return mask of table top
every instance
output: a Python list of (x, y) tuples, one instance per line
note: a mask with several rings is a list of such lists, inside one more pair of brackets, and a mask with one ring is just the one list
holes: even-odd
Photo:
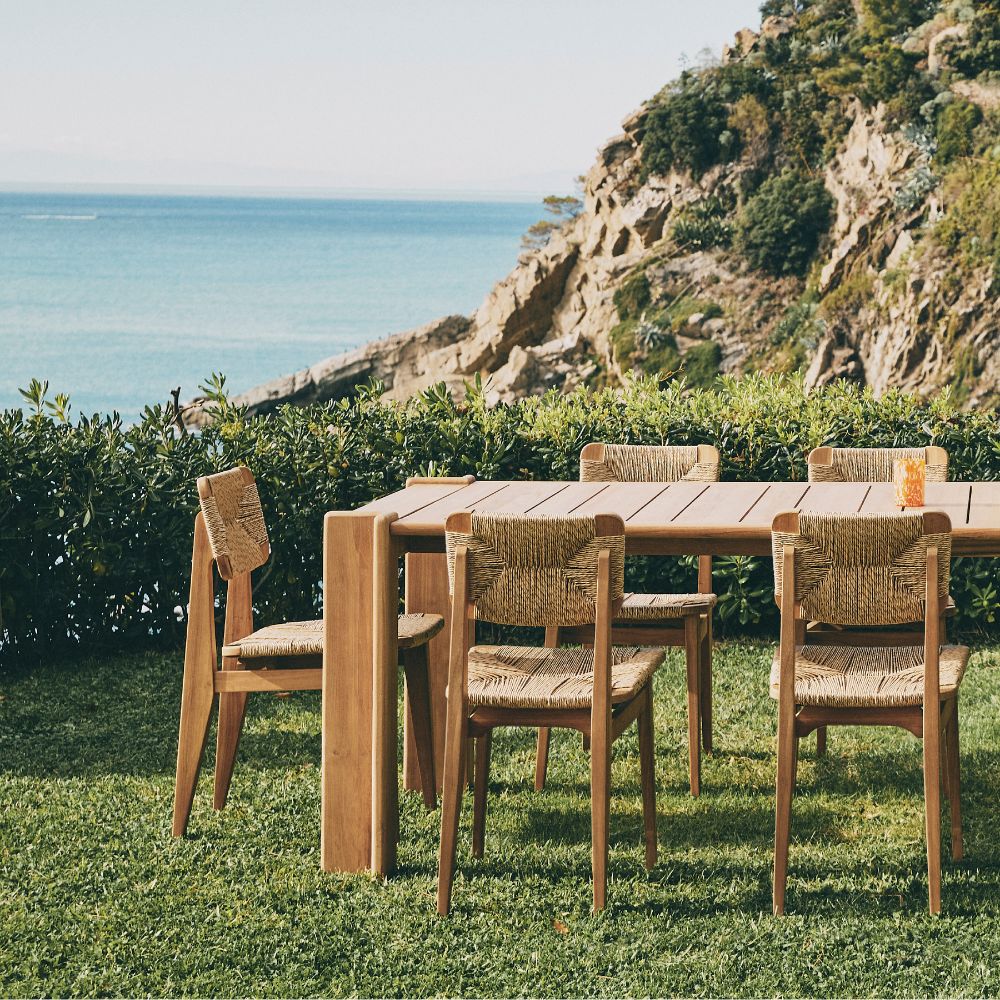
[[(373, 513), (396, 513), (392, 534), (410, 542), (443, 536), (446, 517), (456, 510), (557, 515), (617, 513), (624, 519), (628, 549), (633, 552), (716, 554), (769, 554), (771, 521), (781, 511), (795, 509), (831, 512), (896, 512), (892, 483), (848, 483), (758, 482), (594, 483), (543, 481), (475, 481), (468, 484), (417, 483), (366, 505), (360, 510)], [(964, 483), (927, 483), (925, 509), (944, 510), (952, 520), (954, 554), (1000, 556), (1000, 481)]]

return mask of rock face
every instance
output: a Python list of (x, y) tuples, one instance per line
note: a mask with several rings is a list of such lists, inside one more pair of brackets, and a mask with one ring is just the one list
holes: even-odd
[[(403, 399), (419, 389), (442, 379), (472, 325), (468, 316), (448, 316), (412, 331), (370, 343), (358, 349), (325, 359), (308, 368), (261, 385), (235, 398), (239, 402), (248, 406), (251, 413), (264, 413), (284, 403), (305, 404), (337, 399), (350, 395), (357, 385), (374, 378), (384, 382), (387, 397)], [(190, 426), (200, 426), (208, 418), (197, 399), (185, 409), (184, 420)]]
[[(793, 277), (778, 278), (753, 270), (733, 250), (685, 248), (672, 234), (679, 211), (714, 194), (740, 204), (755, 164), (738, 160), (713, 167), (696, 180), (687, 172), (643, 177), (640, 151), (650, 110), (644, 106), (624, 119), (622, 132), (605, 143), (584, 180), (582, 212), (553, 235), (545, 248), (523, 253), (513, 271), (495, 286), (473, 317), (451, 316), (342, 354), (255, 388), (237, 399), (259, 413), (286, 402), (300, 404), (343, 397), (370, 378), (382, 380), (388, 397), (402, 399), (441, 380), (459, 394), (469, 379), (482, 375), (490, 401), (508, 401), (528, 394), (624, 376), (637, 357), (623, 351), (612, 335), (621, 321), (614, 294), (640, 272), (648, 283), (651, 305), (676, 317), (673, 333), (681, 356), (710, 341), (720, 372), (738, 372), (752, 367), (801, 365), (808, 385), (823, 385), (835, 378), (850, 378), (883, 392), (895, 386), (925, 393), (953, 380), (958, 356), (972, 376), (964, 387), (970, 404), (993, 401), (1000, 377), (999, 310), (988, 272), (961, 283), (941, 255), (914, 252), (924, 230), (942, 214), (929, 151), (890, 122), (882, 105), (867, 110), (857, 98), (843, 99), (849, 130), (821, 176), (836, 205), (833, 222), (812, 269), (811, 288), (821, 301), (816, 316), (809, 315), (815, 334), (801, 338), (793, 361), (782, 355), (787, 318), (803, 306), (806, 281)], [(965, 30), (940, 13), (907, 37), (902, 48), (926, 57), (935, 75), (947, 68), (948, 46), (963, 38)], [(789, 18), (767, 18), (759, 33), (743, 29), (723, 55), (724, 63), (753, 58), (792, 30)], [(951, 94), (979, 103), (985, 111), (1000, 105), (1000, 90), (994, 84), (954, 79)], [(194, 425), (206, 419), (197, 400), (185, 417)]]

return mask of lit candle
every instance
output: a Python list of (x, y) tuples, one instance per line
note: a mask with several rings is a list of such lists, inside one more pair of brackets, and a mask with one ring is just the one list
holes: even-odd
[(908, 458), (895, 460), (893, 469), (894, 473), (895, 497), (896, 506), (901, 508), (906, 507), (924, 507), (925, 498), (926, 464), (924, 459)]

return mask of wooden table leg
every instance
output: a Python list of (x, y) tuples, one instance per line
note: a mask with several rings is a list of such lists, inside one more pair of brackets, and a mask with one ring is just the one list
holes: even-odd
[(383, 828), (373, 830), (372, 788), (375, 761), (373, 757), (373, 682), (376, 675), (375, 599), (377, 578), (381, 602), (382, 589), (397, 588), (395, 565), (377, 565), (374, 558), (376, 514), (360, 512), (330, 512), (324, 520), (324, 645), (322, 707), (321, 856), (324, 871), (361, 871), (371, 868), (373, 834), (379, 839), (384, 863), (391, 863), (395, 851), (391, 816), (383, 816)]
[[(446, 556), (442, 553), (410, 553), (406, 555), (405, 606), (408, 613), (426, 612), (440, 614), (446, 618), (445, 628), (428, 644), (428, 663), (433, 745), (437, 790), (441, 792), (444, 767), (444, 749), (449, 643), (449, 630), (447, 622), (449, 607), (449, 593)], [(408, 725), (404, 745), (404, 788), (411, 791), (421, 789), (415, 744)]]
[(371, 867), (377, 874), (388, 875), (395, 867), (399, 833), (397, 753), (398, 745), (398, 618), (399, 596), (398, 575), (399, 547), (390, 534), (390, 525), (396, 517), (392, 515), (378, 515), (374, 524), (373, 555), (374, 572), (373, 581), (373, 678), (372, 745), (375, 751), (372, 766), (372, 816)]

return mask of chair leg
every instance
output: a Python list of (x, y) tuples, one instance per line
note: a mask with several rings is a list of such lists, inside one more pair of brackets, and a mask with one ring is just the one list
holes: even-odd
[(688, 735), (689, 765), (689, 779), (691, 795), (697, 797), (700, 793), (700, 730), (701, 707), (700, 692), (701, 670), (701, 650), (699, 634), (699, 616), (690, 615), (685, 618), (685, 645), (687, 685)]
[(186, 659), (181, 703), (172, 833), (176, 837), (184, 836), (187, 827), (208, 731), (214, 699), (213, 663), (206, 655)]
[(446, 726), (441, 829), (439, 852), (439, 870), (437, 900), (438, 913), (445, 916), (449, 912), (454, 872), (459, 818), (465, 783), (465, 760), (467, 736), (467, 721), (464, 717), (456, 724), (450, 711)]
[(797, 759), (797, 738), (795, 732), (794, 710), (788, 710), (786, 718), (779, 718), (776, 790), (774, 880), (773, 885), (773, 911), (777, 916), (784, 913), (790, 831), (791, 805), (794, 789)]
[(537, 734), (536, 761), (534, 787), (537, 792), (544, 789), (547, 774), (550, 740), (550, 729), (546, 727), (540, 727)]
[(413, 734), (423, 799), (427, 810), (436, 809), (437, 802), (432, 730), (432, 721), (429, 686), (429, 669), (427, 645), (423, 645), (403, 651), (402, 656), (409, 714), (408, 727)]
[(645, 703), (637, 721), (638, 727), (645, 842), (645, 861), (647, 869), (651, 870), (656, 866), (657, 856), (655, 765), (652, 688), (648, 683), (643, 696)]
[(941, 790), (944, 801), (950, 806), (952, 799), (951, 776), (949, 766), (949, 725), (945, 720), (943, 711), (940, 738), (940, 768)]
[(706, 617), (706, 629), (701, 644), (700, 701), (702, 737), (702, 749), (707, 753), (711, 753), (713, 745), (712, 727), (713, 723), (713, 693), (712, 689), (713, 681), (712, 673), (713, 669), (713, 617), (710, 612)]
[(941, 854), (940, 831), (941, 824), (940, 725), (940, 704), (930, 706), (924, 705), (923, 750), (926, 843), (927, 855), (929, 909), (932, 914), (940, 913), (941, 904)]
[(816, 733), (816, 753), (817, 757), (825, 755), (827, 748), (827, 726), (822, 726), (817, 728)]
[(492, 730), (477, 739), (476, 743), (473, 823), (472, 854), (474, 858), (481, 858), (484, 852), (485, 830), (489, 773), (492, 741)]
[(220, 810), (225, 807), (231, 782), (235, 759), (243, 726), (248, 696), (247, 692), (229, 692), (220, 694), (214, 786), (214, 809)]
[(958, 699), (956, 695), (952, 714), (946, 733), (948, 784), (950, 788), (950, 809), (951, 825), (952, 857), (954, 861), (962, 860), (964, 852), (961, 809), (960, 749), (959, 730)]
[(592, 838), (593, 910), (598, 911), (603, 910), (606, 904), (607, 872), (609, 845), (610, 801), (611, 735), (609, 718), (606, 726), (598, 725), (591, 734), (591, 792)]
[[(535, 790), (540, 791), (544, 789), (547, 774), (550, 740), (550, 728), (541, 726), (538, 731), (536, 750)], [(546, 627), (544, 643), (546, 648), (557, 648), (560, 643), (559, 630), (558, 626)]]

